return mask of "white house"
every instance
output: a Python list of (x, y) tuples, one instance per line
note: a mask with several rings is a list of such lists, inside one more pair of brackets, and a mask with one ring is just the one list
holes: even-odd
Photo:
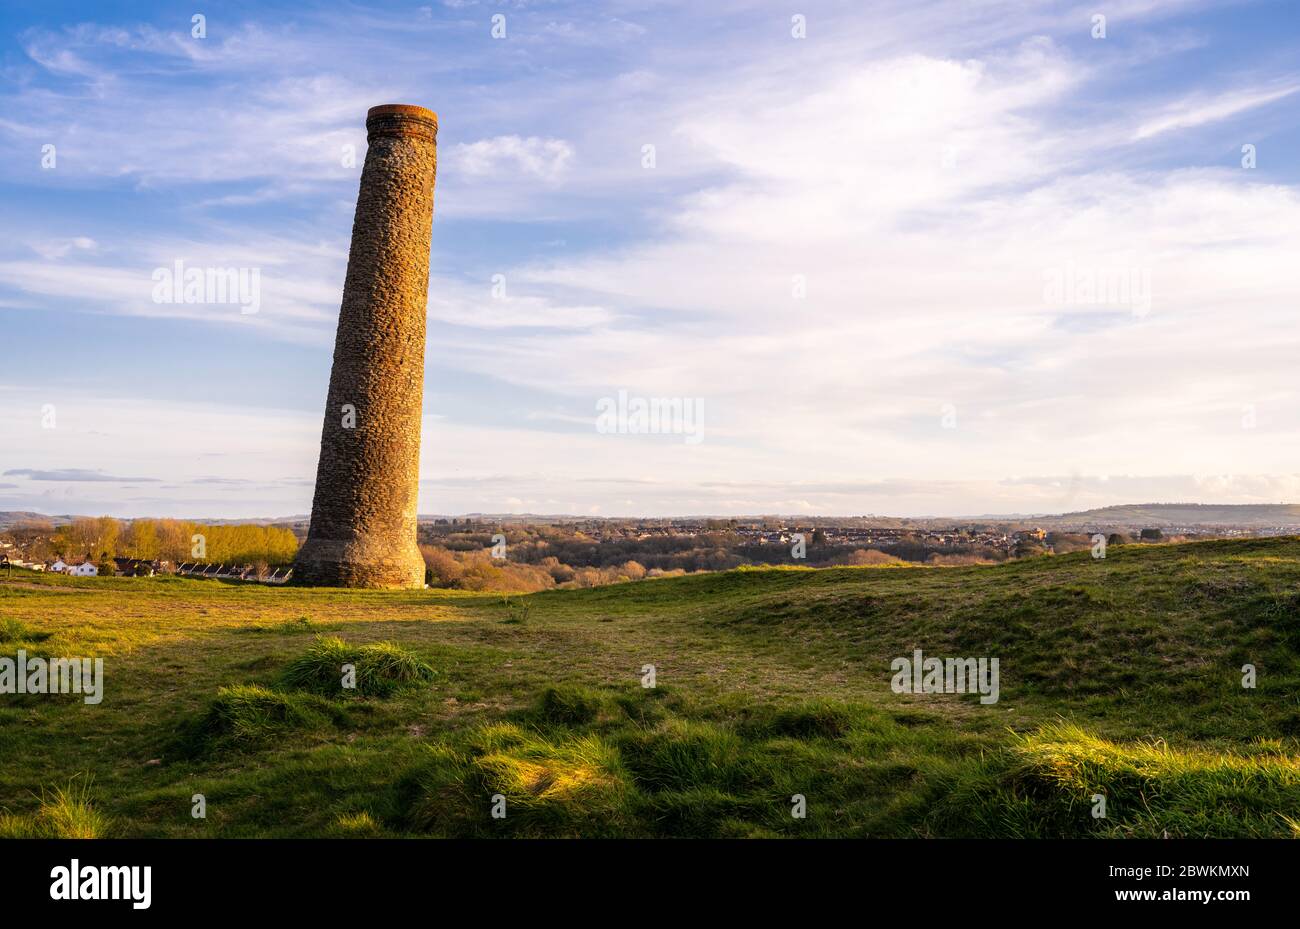
[(49, 570), (55, 572), (65, 572), (70, 566), (68, 563), (64, 562), (62, 558), (58, 558), (55, 562), (50, 565)]
[(68, 575), (82, 577), (96, 576), (99, 573), (97, 568), (92, 562), (86, 562), (79, 565), (69, 567), (66, 572)]

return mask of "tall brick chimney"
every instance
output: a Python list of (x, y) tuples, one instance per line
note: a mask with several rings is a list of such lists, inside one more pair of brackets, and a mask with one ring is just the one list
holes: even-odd
[(416, 543), (416, 530), (427, 295), (436, 159), (437, 116), (418, 105), (384, 105), (370, 109), (367, 116), (368, 148), (361, 177), (327, 399), (309, 534), (294, 563), (293, 583), (320, 586), (413, 588), (424, 586), (425, 567)]

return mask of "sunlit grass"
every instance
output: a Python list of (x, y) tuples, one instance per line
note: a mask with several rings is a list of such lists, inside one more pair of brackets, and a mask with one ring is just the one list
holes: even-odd
[(945, 801), (945, 816), (966, 820), (973, 834), (1002, 834), (1017, 837), (1092, 835), (1114, 837), (1282, 837), (1295, 834), (1294, 824), (1300, 816), (1300, 758), (1275, 741), (1242, 746), (1234, 751), (1212, 751), (1193, 746), (1175, 747), (1157, 738), (1122, 742), (1106, 739), (1072, 723), (1054, 723), (1029, 733), (1012, 735), (1008, 747), (979, 769), (961, 773), (955, 790)]
[[(351, 693), (363, 696), (386, 696), (400, 689), (432, 681), (437, 674), (430, 665), (397, 644), (386, 642), (358, 646), (350, 645), (339, 638), (322, 636), (317, 638), (306, 654), (289, 665), (282, 674), (282, 681), (286, 687), (327, 695), (345, 696)], [(344, 686), (345, 666), (351, 669), (354, 679), (351, 687)]]
[(110, 827), (109, 821), (92, 806), (89, 782), (83, 780), (42, 793), (38, 810), (29, 814), (16, 814), (0, 811), (0, 838), (91, 839), (106, 837)]

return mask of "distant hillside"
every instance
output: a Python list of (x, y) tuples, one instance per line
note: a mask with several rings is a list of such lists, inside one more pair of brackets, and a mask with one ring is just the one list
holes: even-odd
[[(31, 511), (0, 511), (0, 532), (21, 524), (33, 521), (52, 524), (55, 528), (66, 525), (79, 518), (84, 518), (93, 514), (63, 514), (53, 515)], [(310, 519), (307, 515), (274, 518), (256, 517), (240, 519), (221, 519), (199, 518), (184, 519), (180, 521), (200, 523), (204, 525), (256, 525), (260, 526), (281, 525), (290, 525), (300, 522), (304, 524)], [(121, 522), (131, 522), (131, 517), (122, 517)], [(157, 517), (137, 517), (145, 519), (154, 519)]]
[(1256, 529), (1281, 528), (1300, 528), (1300, 505), (1285, 504), (1231, 505), (1215, 505), (1184, 503), (1168, 504), (1145, 504), (1114, 506), (1041, 518), (1040, 523), (1067, 526), (1086, 526), (1103, 525), (1170, 528), (1197, 526), (1226, 526)]
[(30, 511), (0, 511), (0, 532), (20, 524), (33, 521), (49, 523), (56, 527), (70, 523), (74, 517), (69, 515), (51, 515)]

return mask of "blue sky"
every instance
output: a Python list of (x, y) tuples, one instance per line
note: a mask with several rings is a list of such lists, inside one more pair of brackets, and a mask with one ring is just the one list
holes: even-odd
[[(1126, 2), (608, 3), (456, 3), (418, 4), (47, 4), (0, 13), (0, 508), (66, 513), (232, 517), (307, 513), (368, 108), (382, 102), (415, 102), (439, 112), (439, 162), (431, 266), (421, 511), (632, 515), (773, 513), (922, 515), (1060, 511), (1126, 501), (1275, 502), (1300, 500), (1300, 326), (1300, 12), (1290, 2)], [(155, 302), (153, 273), (176, 263), (258, 270), (259, 307)], [(598, 403), (618, 395), (700, 401), (699, 439), (598, 431)], [(205, 16), (206, 37), (192, 36), (194, 13)]]

